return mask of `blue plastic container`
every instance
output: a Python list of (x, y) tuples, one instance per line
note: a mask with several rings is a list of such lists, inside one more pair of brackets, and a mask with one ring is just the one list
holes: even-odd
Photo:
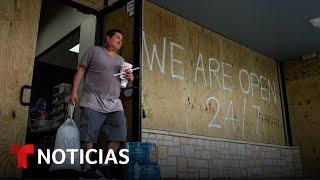
[(125, 148), (129, 150), (129, 156), (130, 162), (136, 162), (144, 164), (154, 163), (158, 162), (158, 150), (156, 144), (152, 142), (129, 142), (125, 144)]

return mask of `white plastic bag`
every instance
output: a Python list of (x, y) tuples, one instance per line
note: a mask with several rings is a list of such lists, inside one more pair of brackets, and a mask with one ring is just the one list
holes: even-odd
[[(54, 161), (49, 169), (49, 171), (61, 170), (64, 169), (69, 169), (77, 171), (81, 171), (80, 159), (79, 155), (80, 143), (79, 131), (75, 122), (72, 118), (74, 110), (74, 105), (69, 105), (69, 112), (70, 118), (67, 118), (63, 124), (58, 128), (56, 137), (55, 142), (55, 149), (60, 149), (64, 150), (65, 154), (65, 159), (64, 163), (60, 164), (55, 164)], [(70, 152), (66, 152), (66, 149), (79, 149), (77, 150), (79, 151), (74, 153), (74, 162), (72, 165), (71, 161), (71, 157)], [(59, 161), (62, 159), (61, 154), (62, 153), (57, 153), (56, 159)]]

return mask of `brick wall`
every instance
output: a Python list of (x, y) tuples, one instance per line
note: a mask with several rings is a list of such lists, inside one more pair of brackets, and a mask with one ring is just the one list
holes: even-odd
[(292, 147), (249, 142), (228, 140), (216, 138), (192, 135), (155, 130), (143, 129), (142, 134), (142, 141), (153, 141), (157, 143), (159, 152), (159, 162), (161, 169), (161, 178), (168, 178), (229, 178), (252, 177), (302, 177), (302, 170), (300, 158), (300, 152), (298, 147)]

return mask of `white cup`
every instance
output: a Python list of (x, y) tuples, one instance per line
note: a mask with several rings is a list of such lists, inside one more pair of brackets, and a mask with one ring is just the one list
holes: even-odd
[[(124, 75), (120, 75), (119, 77), (121, 80), (120, 87), (122, 88), (126, 88), (128, 81), (129, 80), (125, 79)], [(124, 70), (129, 69), (131, 69), (133, 65), (129, 63), (125, 62), (123, 62), (120, 72), (124, 72)]]

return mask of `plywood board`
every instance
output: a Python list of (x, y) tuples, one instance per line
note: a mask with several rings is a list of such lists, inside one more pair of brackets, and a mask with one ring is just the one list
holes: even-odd
[(320, 63), (319, 59), (315, 58), (304, 61), (300, 60), (294, 60), (286, 62), (283, 66), (285, 74), (289, 115), (291, 126), (293, 144), (300, 147), (302, 155), (302, 162), (304, 173), (304, 175), (311, 177), (314, 176), (319, 176), (320, 160), (320, 147), (319, 143), (320, 129), (320, 114), (319, 110), (320, 104)]
[(142, 101), (147, 117), (143, 121), (143, 128), (163, 130), (167, 131), (201, 135), (220, 138), (277, 144), (284, 144), (284, 136), (279, 86), (276, 62), (271, 59), (249, 49), (240, 44), (226, 38), (195, 23), (174, 14), (148, 1), (144, 1), (143, 12), (142, 60), (143, 64), (142, 89)]
[[(26, 0), (3, 0), (0, 5), (0, 54), (1, 58), (0, 63), (1, 68), (0, 71), (0, 90), (1, 94), (0, 113), (0, 132), (1, 136), (0, 141), (0, 177), (3, 178), (7, 177), (16, 178), (21, 175), (21, 171), (17, 169), (16, 160), (16, 156), (11, 154), (8, 147), (12, 144), (18, 144), (23, 145), (25, 142), (28, 114), (28, 108), (19, 104), (19, 94), (20, 88), (24, 85), (30, 85), (31, 83), (35, 54), (36, 44), (41, 4), (41, 0), (36, 0), (31, 2)], [(27, 96), (24, 101), (30, 101)]]

